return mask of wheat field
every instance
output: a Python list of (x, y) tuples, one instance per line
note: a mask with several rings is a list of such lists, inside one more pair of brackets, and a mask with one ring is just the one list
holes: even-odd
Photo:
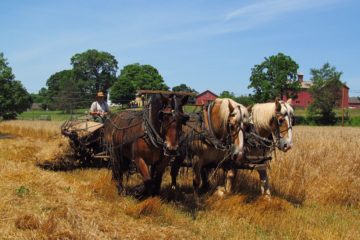
[[(111, 178), (111, 172), (107, 169), (78, 169), (71, 171), (51, 171), (40, 168), (36, 164), (46, 161), (55, 161), (69, 149), (67, 139), (60, 136), (58, 122), (11, 121), (0, 123), (0, 239), (360, 239), (360, 128), (320, 127), (310, 127), (296, 126), (294, 130), (294, 148), (286, 153), (276, 152), (276, 157), (271, 161), (270, 179), (273, 197), (270, 201), (259, 197), (258, 177), (255, 172), (239, 170), (235, 187), (236, 193), (223, 198), (207, 195), (203, 197), (203, 208), (195, 213), (188, 208), (188, 200), (191, 190), (191, 173), (185, 173), (178, 178), (185, 197), (175, 201), (168, 201), (170, 176), (165, 173), (161, 197), (138, 201), (131, 197), (119, 197)], [(135, 175), (129, 184), (140, 182)]]

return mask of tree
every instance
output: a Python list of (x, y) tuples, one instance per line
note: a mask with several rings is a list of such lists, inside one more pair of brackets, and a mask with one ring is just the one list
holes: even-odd
[(50, 76), (46, 83), (48, 88), (44, 93), (46, 97), (46, 104), (48, 104), (50, 108), (60, 109), (64, 110), (69, 113), (73, 108), (88, 107), (91, 101), (94, 97), (95, 93), (91, 95), (84, 95), (82, 90), (86, 87), (83, 86), (84, 81), (79, 81), (75, 78), (73, 70), (63, 70)]
[(248, 96), (244, 95), (240, 95), (242, 96), (238, 96), (236, 99), (237, 102), (245, 106), (249, 106), (255, 103), (253, 96), (249, 95)]
[(237, 96), (232, 92), (226, 91), (224, 91), (220, 93), (219, 97), (222, 98), (228, 98), (232, 99), (237, 102), (245, 106), (249, 106), (255, 103), (252, 96), (251, 95), (247, 96), (245, 95)]
[(234, 100), (235, 101), (236, 101), (236, 97), (234, 93), (232, 92), (226, 91), (224, 91), (220, 93), (219, 98), (229, 98)]
[[(117, 103), (126, 103), (126, 101), (130, 101), (135, 99), (136, 90), (141, 90), (139, 89), (148, 90), (169, 90), (168, 86), (164, 82), (162, 77), (159, 73), (157, 69), (150, 65), (141, 65), (138, 63), (125, 66), (121, 71), (120, 75), (118, 79), (114, 85), (114, 89), (111, 89), (110, 97), (112, 102)], [(128, 92), (120, 90), (121, 86), (128, 90)]]
[(185, 84), (179, 84), (181, 85), (175, 86), (172, 88), (172, 91), (177, 92), (186, 92), (195, 93), (197, 94), (198, 92), (194, 89), (193, 89)]
[(85, 52), (76, 54), (71, 58), (71, 63), (73, 66), (73, 71), (76, 82), (83, 95), (87, 97), (87, 98), (92, 97), (99, 91), (107, 92), (108, 90), (116, 80), (116, 73), (118, 69), (118, 63), (114, 56), (109, 53), (95, 50), (96, 49), (90, 49)]
[(135, 88), (131, 82), (126, 80), (122, 78), (119, 79), (119, 80), (114, 83), (110, 90), (110, 97), (112, 102), (115, 103), (127, 104), (128, 103), (134, 99), (135, 99)]
[(312, 79), (313, 84), (310, 89), (313, 100), (308, 109), (311, 118), (317, 115), (320, 115), (320, 122), (324, 124), (331, 124), (336, 122), (335, 114), (333, 110), (339, 103), (341, 99), (342, 95), (342, 91), (343, 84), (340, 79), (343, 72), (338, 72), (335, 67), (331, 66), (329, 63), (325, 63), (320, 69), (314, 69), (316, 68), (310, 70), (312, 76), (311, 81)]
[(32, 102), (40, 104), (41, 108), (44, 110), (48, 109), (49, 105), (48, 100), (48, 92), (47, 88), (43, 87), (38, 91), (40, 92), (36, 93), (31, 93)]
[(0, 55), (0, 116), (4, 119), (12, 119), (16, 118), (17, 114), (21, 113), (31, 106), (31, 97), (30, 95), (23, 86), (20, 81), (15, 80), (15, 76), (12, 72), (12, 70), (9, 66), (7, 60), (1, 52)]
[[(172, 87), (172, 91), (177, 92), (188, 92), (193, 93), (197, 95), (199, 93), (196, 90), (190, 87), (185, 84), (181, 84), (177, 86)], [(189, 96), (188, 100), (188, 104), (195, 104), (196, 100), (196, 96)]]
[(297, 80), (297, 71), (299, 67), (297, 63), (288, 56), (287, 56), (282, 53), (278, 53), (278, 54), (265, 59), (265, 61), (258, 65), (255, 65), (252, 69), (252, 73), (250, 79), (250, 83), (249, 88), (254, 88), (254, 99), (259, 102), (264, 102), (275, 99), (277, 97), (283, 98), (283, 96), (292, 97), (296, 96), (296, 94), (300, 89), (300, 84)]

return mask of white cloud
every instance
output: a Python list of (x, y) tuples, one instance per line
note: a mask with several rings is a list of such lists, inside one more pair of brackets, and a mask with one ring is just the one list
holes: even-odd
[(330, 5), (341, 1), (339, 0), (315, 0), (317, 1), (311, 0), (262, 0), (239, 8), (227, 13), (225, 17), (225, 21), (233, 20), (239, 18), (250, 18), (259, 21), (259, 19), (265, 21), (282, 14), (309, 9), (319, 8), (326, 5)]

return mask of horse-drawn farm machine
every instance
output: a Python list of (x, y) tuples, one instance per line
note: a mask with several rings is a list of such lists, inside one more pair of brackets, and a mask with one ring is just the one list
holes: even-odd
[[(77, 118), (72, 118), (64, 122), (61, 126), (61, 133), (69, 139), (69, 143), (72, 150), (73, 159), (80, 162), (81, 166), (96, 166), (100, 161), (109, 161), (110, 156), (103, 141), (103, 137), (104, 123), (96, 122), (93, 119), (90, 115), (85, 115)], [(194, 96), (194, 93), (150, 90), (138, 90), (137, 96), (136, 100), (129, 103), (129, 108), (125, 110), (141, 111), (148, 101), (151, 95), (156, 94), (162, 94), (166, 95), (170, 94), (181, 95), (187, 95)], [(115, 110), (113, 112), (123, 111), (121, 110)]]

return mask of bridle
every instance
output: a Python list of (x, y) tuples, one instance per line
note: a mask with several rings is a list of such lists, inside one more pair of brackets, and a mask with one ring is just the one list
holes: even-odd
[[(166, 134), (168, 129), (170, 128), (173, 123), (179, 121), (180, 119), (181, 121), (184, 116), (183, 112), (179, 110), (179, 108), (175, 98), (177, 97), (175, 95), (172, 97), (174, 102), (174, 107), (168, 105), (164, 106), (162, 110), (160, 111), (159, 112), (158, 120), (160, 123), (160, 133), (161, 137), (165, 137)], [(170, 156), (174, 156), (174, 155), (170, 153), (165, 144), (165, 141), (163, 141), (163, 150), (165, 155)], [(179, 140), (182, 132), (182, 128), (177, 126), (176, 127), (176, 134), (179, 142)], [(165, 124), (164, 120), (164, 116), (170, 116), (172, 119)], [(179, 154), (177, 151), (175, 156)]]
[[(274, 123), (275, 121), (276, 127), (276, 128), (274, 132), (275, 138), (276, 138), (275, 141), (276, 146), (279, 147), (280, 145), (281, 134), (290, 130), (292, 130), (292, 117), (291, 119), (288, 113), (288, 109), (286, 105), (285, 104), (283, 105), (286, 111), (284, 115), (283, 113), (282, 115), (281, 110), (279, 111), (276, 110), (275, 116), (273, 118)], [(288, 126), (286, 129), (282, 130), (280, 130), (280, 128), (284, 123), (286, 120), (286, 116), (288, 119)], [(280, 116), (282, 117), (279, 117)]]
[[(225, 137), (224, 135), (222, 139), (219, 139), (222, 144), (222, 146), (215, 146), (216, 148), (221, 149), (230, 149), (233, 147), (234, 143), (232, 143), (232, 141), (240, 131), (244, 131), (243, 130), (241, 127), (241, 120), (238, 125), (237, 123), (236, 125), (236, 129), (234, 130), (231, 128), (233, 127), (228, 118), (228, 121), (226, 127), (226, 132)], [(214, 102), (213, 102), (211, 103), (210, 103), (207, 110), (208, 126), (210, 134), (212, 137), (216, 138), (212, 127), (212, 123), (211, 118), (212, 120), (211, 112)], [(240, 112), (240, 116), (242, 116), (242, 114), (240, 106), (238, 106)]]

